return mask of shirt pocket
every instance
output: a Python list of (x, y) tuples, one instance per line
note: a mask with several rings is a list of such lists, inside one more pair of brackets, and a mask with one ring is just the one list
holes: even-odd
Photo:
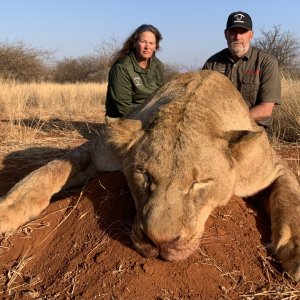
[(257, 77), (255, 76), (244, 75), (242, 79), (241, 88), (241, 93), (248, 107), (252, 107), (256, 104), (259, 87), (259, 81)]

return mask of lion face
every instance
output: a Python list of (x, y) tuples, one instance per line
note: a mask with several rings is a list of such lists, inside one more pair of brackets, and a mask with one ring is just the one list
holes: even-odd
[[(209, 73), (209, 76), (194, 73), (169, 82), (165, 85), (148, 101), (137, 110), (132, 112), (123, 119), (111, 123), (107, 133), (108, 141), (122, 156), (122, 169), (127, 179), (136, 207), (136, 216), (132, 231), (132, 240), (138, 251), (145, 256), (160, 256), (166, 259), (175, 261), (185, 259), (196, 250), (200, 242), (206, 220), (213, 209), (227, 202), (233, 194), (236, 180), (235, 161), (231, 156), (229, 146), (232, 142), (231, 138), (235, 133), (251, 131), (252, 127), (249, 112), (242, 98), (225, 76), (215, 73)], [(226, 90), (226, 99), (223, 98)]]
[(199, 151), (190, 151), (191, 147), (186, 147), (182, 144), (176, 152), (178, 146), (170, 143), (165, 144), (149, 143), (149, 140), (153, 139), (153, 135), (144, 137), (141, 147), (137, 147), (133, 152), (124, 159), (123, 169), (133, 196), (136, 208), (136, 216), (132, 231), (132, 240), (137, 250), (143, 255), (147, 257), (159, 256), (167, 260), (176, 261), (185, 259), (189, 256), (198, 248), (207, 218), (215, 207), (227, 202), (233, 193), (235, 176), (233, 166), (221, 147), (216, 148), (218, 143), (201, 137), (201, 147), (195, 142), (194, 147), (198, 147)]

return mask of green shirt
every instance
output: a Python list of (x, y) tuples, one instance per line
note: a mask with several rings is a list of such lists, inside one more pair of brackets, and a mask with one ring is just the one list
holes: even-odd
[[(249, 108), (264, 102), (271, 102), (277, 104), (281, 104), (281, 89), (280, 76), (277, 59), (273, 56), (256, 47), (250, 46), (250, 47), (246, 54), (237, 61), (232, 60), (228, 47), (210, 57), (204, 65), (203, 69), (216, 70), (228, 77), (240, 92)], [(272, 118), (270, 117), (256, 122), (259, 124), (265, 126), (269, 126), (272, 122)]]
[(106, 115), (110, 117), (120, 117), (130, 111), (135, 107), (141, 104), (159, 87), (164, 83), (164, 67), (161, 61), (157, 57), (152, 57), (148, 68), (144, 69), (139, 66), (133, 53), (130, 53), (115, 63), (111, 68), (109, 72), (107, 93), (105, 105), (106, 107)]

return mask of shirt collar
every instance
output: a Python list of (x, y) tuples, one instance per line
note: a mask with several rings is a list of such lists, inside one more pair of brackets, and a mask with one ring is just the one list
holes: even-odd
[(252, 47), (251, 44), (248, 50), (244, 56), (243, 59), (249, 60), (252, 53)]
[[(252, 49), (253, 49), (251, 45), (250, 46), (248, 50), (243, 57), (242, 57), (237, 61), (244, 60), (242, 61), (247, 61), (249, 60), (252, 53)], [(235, 62), (234, 61), (231, 56), (231, 54), (228, 48), (227, 49), (227, 57), (231, 62)]]

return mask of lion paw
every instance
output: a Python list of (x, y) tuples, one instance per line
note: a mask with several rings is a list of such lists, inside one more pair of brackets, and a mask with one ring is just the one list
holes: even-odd
[(276, 256), (280, 261), (285, 272), (287, 272), (290, 277), (296, 282), (300, 281), (300, 246), (299, 241), (291, 241), (285, 245), (280, 247), (276, 252)]
[(3, 202), (1, 206), (0, 204), (0, 234), (16, 231), (18, 228), (28, 221), (27, 215), (22, 210), (18, 209), (18, 206), (14, 205), (11, 206), (7, 205), (3, 205)]
[(14, 231), (18, 229), (19, 228), (21, 224), (8, 212), (4, 209), (4, 211), (3, 212), (3, 208), (1, 208), (0, 213), (0, 234), (1, 234)]

